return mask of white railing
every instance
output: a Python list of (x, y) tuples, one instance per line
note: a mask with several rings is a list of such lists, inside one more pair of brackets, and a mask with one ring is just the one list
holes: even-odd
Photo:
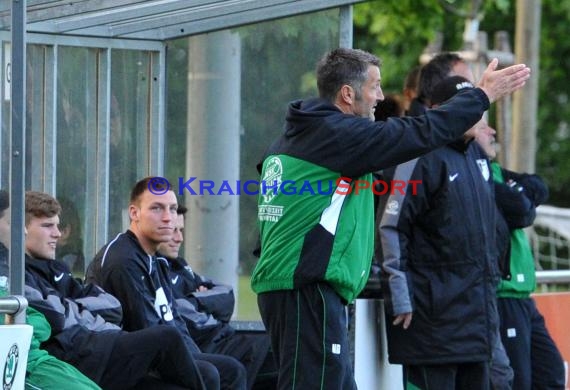
[(570, 283), (570, 270), (545, 270), (541, 271), (536, 271), (536, 279), (538, 284), (551, 284), (566, 283)]
[[(533, 248), (534, 256), (536, 260), (537, 276), (539, 284), (544, 284), (543, 278), (548, 278), (545, 280), (557, 280), (550, 283), (569, 283), (567, 270), (570, 270), (570, 209), (562, 208), (546, 205), (542, 205), (537, 208), (537, 215), (532, 228), (527, 231), (530, 235)], [(558, 273), (552, 274), (548, 272), (557, 271)]]

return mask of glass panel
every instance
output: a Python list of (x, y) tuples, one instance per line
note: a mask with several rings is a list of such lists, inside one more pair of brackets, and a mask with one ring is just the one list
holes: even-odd
[[(197, 174), (185, 171), (190, 157), (187, 144), (200, 141), (206, 132), (218, 132), (219, 137), (225, 137), (223, 128), (210, 127), (193, 129), (187, 124), (195, 120), (188, 117), (188, 107), (192, 105), (192, 99), (208, 99), (210, 103), (204, 116), (221, 115), (238, 115), (240, 120), (239, 130), (240, 178), (242, 184), (248, 180), (259, 180), (255, 166), (270, 143), (282, 130), (287, 103), (291, 100), (316, 93), (316, 83), (314, 72), (316, 61), (327, 51), (339, 45), (339, 12), (337, 8), (328, 11), (257, 24), (230, 31), (239, 34), (241, 46), (239, 99), (233, 101), (215, 73), (203, 71), (197, 76), (194, 69), (190, 70), (188, 63), (208, 62), (202, 58), (189, 58), (189, 52), (195, 52), (196, 37), (170, 42), (167, 57), (168, 94), (167, 98), (166, 149), (165, 165), (167, 177), (171, 180), (181, 178), (187, 179)], [(256, 261), (252, 253), (258, 237), (257, 222), (257, 197), (241, 193), (239, 200), (239, 286), (235, 286), (238, 291), (237, 318), (246, 320), (259, 318), (255, 297), (249, 286), (249, 277)], [(185, 191), (186, 205), (190, 205), (190, 216), (199, 199)], [(209, 156), (214, 150), (205, 150), (202, 159), (205, 164), (217, 164)], [(229, 174), (223, 176), (205, 178), (214, 181), (216, 190)], [(204, 41), (215, 41), (214, 35), (228, 34), (228, 30), (205, 35)], [(200, 264), (193, 264), (197, 259), (188, 259), (190, 251), (186, 248), (183, 253), (191, 265), (200, 269)], [(206, 80), (201, 85), (188, 79), (197, 77)], [(213, 57), (221, 55), (204, 50), (205, 54)], [(230, 84), (232, 75), (221, 75)], [(187, 216), (186, 229), (193, 223)], [(207, 247), (217, 243), (204, 243), (202, 250)], [(202, 86), (190, 91), (189, 85)], [(204, 275), (216, 279), (220, 275)], [(227, 53), (228, 58), (235, 53)]]
[[(26, 174), (24, 181), (26, 190), (43, 186), (43, 178), (40, 173), (44, 166), (44, 160), (45, 100), (42, 92), (45, 81), (45, 46), (37, 45), (27, 45), (26, 85), (26, 155), (25, 164)], [(2, 200), (0, 210), (0, 267), (0, 290), (6, 292), (9, 284), (7, 277), (9, 270), (8, 263), (11, 234), (10, 223), (9, 193), (10, 189), (11, 139), (10, 135), (11, 129), (11, 90), (12, 86), (11, 73), (11, 66), (6, 65), (10, 63), (12, 47), (9, 42), (3, 42), (2, 49), (2, 59), (4, 71), (2, 77), (2, 129), (0, 137), (0, 145), (2, 150), (1, 171), (1, 184), (0, 189), (7, 192), (0, 194)]]
[(109, 185), (109, 239), (128, 228), (129, 223), (128, 212), (128, 205), (132, 186), (141, 178), (148, 174), (149, 170), (148, 144), (150, 131), (149, 124), (149, 112), (151, 80), (151, 68), (150, 53), (142, 51), (113, 50), (111, 61), (111, 131)]
[(26, 190), (43, 190), (45, 178), (43, 174), (44, 166), (45, 140), (45, 112), (46, 106), (44, 89), (45, 83), (45, 71), (46, 53), (47, 47), (42, 45), (27, 45), (26, 99), (26, 169), (25, 186)]
[(58, 56), (56, 114), (56, 138), (57, 158), (56, 191), (58, 199), (62, 207), (60, 218), (60, 228), (62, 235), (58, 243), (57, 252), (57, 258), (67, 263), (76, 276), (83, 277), (85, 267), (84, 226), (87, 221), (85, 213), (87, 208), (86, 199), (87, 182), (95, 179), (86, 174), (88, 164), (92, 164), (88, 159), (88, 147), (93, 149), (94, 145), (88, 145), (88, 135), (96, 133), (97, 129), (89, 118), (95, 116), (96, 108), (94, 104), (96, 93), (93, 87), (96, 83), (96, 73), (90, 70), (94, 55), (91, 50), (85, 48), (69, 47), (59, 47)]

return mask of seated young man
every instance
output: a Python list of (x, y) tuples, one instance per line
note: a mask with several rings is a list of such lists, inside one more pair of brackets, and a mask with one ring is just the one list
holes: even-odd
[(99, 251), (88, 268), (86, 279), (98, 284), (120, 301), (123, 309), (123, 328), (130, 331), (153, 328), (159, 325), (167, 325), (183, 334), (185, 344), (197, 360), (209, 362), (215, 366), (219, 372), (221, 388), (231, 390), (246, 389), (246, 369), (237, 359), (227, 355), (202, 352), (191, 337), (185, 324), (178, 312), (176, 304), (173, 300), (166, 259), (156, 256), (159, 243), (169, 241), (172, 235), (178, 204), (174, 192), (170, 190), (164, 191), (156, 186), (161, 183), (150, 176), (136, 183), (132, 190), (129, 207), (130, 227), (125, 233), (121, 233)]
[(178, 311), (186, 323), (190, 334), (202, 351), (230, 355), (242, 362), (246, 368), (248, 377), (248, 388), (254, 387), (254, 381), (256, 388), (274, 388), (276, 384), (277, 373), (272, 354), (268, 354), (270, 344), (270, 340), (267, 334), (251, 334), (237, 333), (229, 323), (234, 310), (235, 300), (232, 287), (215, 283), (211, 280), (195, 273), (185, 259), (179, 256), (180, 247), (183, 241), (186, 207), (179, 204), (172, 238), (167, 242), (159, 244), (158, 251), (168, 260), (170, 280), (172, 284), (173, 295), (178, 307)]
[(208, 379), (213, 375), (212, 381), (217, 381), (217, 373), (214, 367), (201, 367), (199, 371), (191, 353), (187, 349), (179, 332), (165, 325), (135, 332), (124, 332), (119, 325), (122, 319), (120, 303), (111, 295), (94, 285), (84, 285), (72, 277), (70, 270), (65, 263), (55, 260), (55, 250), (60, 233), (58, 229), (60, 206), (56, 199), (47, 194), (38, 192), (27, 192), (25, 199), (25, 294), (30, 306), (44, 314), (52, 329), (52, 336), (41, 345), (52, 355), (73, 365), (104, 389), (128, 389), (143, 388), (178, 389), (182, 388), (197, 389), (205, 388), (201, 373)]
[[(34, 328), (27, 360), (25, 383), (26, 389), (65, 390), (100, 390), (100, 387), (71, 365), (52, 356), (46, 351), (40, 348), (40, 344), (48, 339), (51, 334), (51, 328), (44, 316), (29, 306), (26, 313), (26, 323)], [(0, 296), (8, 295), (8, 283), (9, 271), (8, 266), (10, 222), (9, 203), (9, 197), (6, 191), (0, 189)], [(0, 325), (4, 324), (4, 315), (0, 315)]]

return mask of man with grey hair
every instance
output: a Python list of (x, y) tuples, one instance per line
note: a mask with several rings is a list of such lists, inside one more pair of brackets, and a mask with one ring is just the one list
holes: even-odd
[(385, 122), (373, 122), (376, 103), (384, 98), (381, 86), (380, 60), (375, 56), (362, 50), (341, 48), (328, 53), (317, 63), (318, 98), (294, 101), (289, 105), (284, 134), (267, 150), (260, 167), (261, 179), (271, 178), (271, 188), (259, 197), (258, 215), (261, 237), (260, 259), (252, 275), (251, 284), (257, 294), (260, 313), (271, 338), (273, 350), (279, 369), (278, 388), (356, 388), (349, 354), (345, 305), (354, 300), (366, 283), (372, 261), (374, 228), (373, 194), (370, 188), (373, 172), (405, 162), (455, 140), (478, 121), (493, 101), (523, 86), (531, 72), (525, 65), (516, 65), (500, 70), (496, 58), (491, 62), (480, 80), (479, 87), (461, 92), (444, 105), (415, 118), (391, 118)]

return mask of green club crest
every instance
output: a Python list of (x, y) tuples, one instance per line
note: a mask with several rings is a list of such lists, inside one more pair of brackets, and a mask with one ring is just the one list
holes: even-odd
[(13, 344), (10, 348), (6, 360), (4, 367), (3, 374), (3, 390), (9, 390), (11, 389), (15, 379), (18, 365), (19, 357), (19, 350), (17, 344)]

